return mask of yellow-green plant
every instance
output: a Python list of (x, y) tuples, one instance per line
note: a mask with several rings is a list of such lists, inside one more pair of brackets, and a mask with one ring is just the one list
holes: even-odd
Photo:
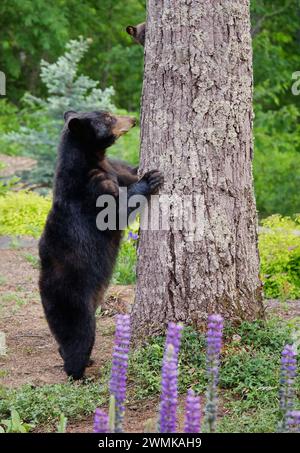
[(279, 215), (274, 215), (262, 221), (262, 225), (259, 237), (259, 245), (261, 260), (261, 276), (264, 283), (264, 288), (265, 296), (269, 298), (279, 297), (285, 300), (299, 298), (300, 296), (300, 215), (296, 215), (293, 219), (289, 217), (283, 217)]
[(41, 234), (51, 205), (51, 201), (50, 197), (43, 197), (33, 192), (21, 191), (17, 192), (9, 192), (4, 196), (0, 198), (0, 210), (1, 214), (0, 223), (0, 235), (29, 235), (38, 238)]

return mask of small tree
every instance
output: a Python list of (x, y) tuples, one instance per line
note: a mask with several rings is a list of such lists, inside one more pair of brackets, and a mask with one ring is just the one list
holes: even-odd
[(34, 127), (22, 126), (18, 132), (11, 132), (5, 136), (6, 140), (20, 144), (26, 153), (33, 155), (39, 160), (37, 167), (23, 175), (25, 179), (30, 179), (30, 182), (43, 186), (51, 186), (55, 164), (56, 152), (59, 136), (59, 132), (63, 123), (63, 113), (68, 110), (88, 111), (93, 110), (116, 110), (111, 98), (115, 93), (112, 87), (102, 90), (98, 88), (99, 82), (95, 81), (84, 75), (78, 75), (78, 66), (92, 41), (81, 37), (77, 40), (71, 40), (66, 46), (66, 52), (54, 64), (41, 60), (41, 78), (47, 89), (49, 95), (44, 99), (28, 94), (24, 96), (24, 102), (33, 112), (31, 116)]

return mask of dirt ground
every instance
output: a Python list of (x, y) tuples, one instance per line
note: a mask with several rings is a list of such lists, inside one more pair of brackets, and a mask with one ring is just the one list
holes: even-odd
[[(10, 243), (9, 238), (0, 238), (0, 331), (5, 333), (8, 352), (6, 356), (0, 356), (0, 385), (15, 387), (28, 383), (38, 386), (46, 384), (63, 383), (67, 380), (62, 367), (62, 362), (58, 353), (56, 344), (48, 329), (43, 313), (39, 297), (38, 288), (37, 250), (36, 242), (27, 247), (28, 241), (22, 241), (18, 243), (19, 248)], [(134, 286), (111, 286), (107, 294), (105, 305), (97, 318), (97, 335), (93, 355), (95, 365), (87, 369), (87, 375), (95, 379), (99, 378), (99, 369), (105, 362), (111, 358), (113, 342), (114, 318), (115, 313), (128, 312), (134, 296)], [(159, 401), (144, 401), (139, 405), (128, 406), (125, 429), (131, 432), (141, 432), (146, 420), (154, 417)], [(268, 302), (267, 313), (276, 313), (285, 318), (293, 318), (300, 315), (300, 301), (293, 301), (287, 310), (285, 306), (274, 300)], [(88, 432), (92, 430), (92, 415), (76, 422), (68, 422), (68, 432)]]
[[(0, 385), (16, 387), (29, 383), (38, 386), (46, 384), (62, 383), (67, 381), (55, 341), (49, 331), (43, 312), (38, 293), (38, 270), (33, 267), (26, 257), (37, 257), (37, 252), (36, 248), (6, 249), (0, 249), (0, 331), (6, 334), (7, 356), (0, 356), (0, 367), (2, 371), (0, 379)], [(108, 291), (105, 305), (97, 319), (97, 334), (93, 355), (95, 365), (87, 369), (87, 376), (92, 377), (96, 380), (99, 376), (99, 370), (104, 363), (111, 358), (113, 343), (114, 321), (114, 314), (128, 311), (129, 307), (133, 300), (134, 292), (134, 287), (112, 286)], [(153, 416), (153, 403), (149, 402), (142, 407), (134, 406), (127, 411), (128, 416), (127, 430), (140, 432), (145, 421)], [(68, 432), (88, 432), (92, 430), (92, 415), (78, 422), (68, 424)], [(2, 248), (4, 242), (9, 244), (9, 240), (2, 240)]]

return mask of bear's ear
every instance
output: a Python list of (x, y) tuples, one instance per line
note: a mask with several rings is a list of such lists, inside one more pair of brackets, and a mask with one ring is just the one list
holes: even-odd
[(78, 114), (76, 113), (78, 112), (74, 111), (70, 110), (72, 111), (66, 111), (63, 116), (65, 121), (65, 122), (69, 120), (71, 116), (75, 116)]
[(135, 26), (130, 26), (132, 25), (128, 26), (127, 26), (126, 30), (128, 34), (135, 38), (136, 37), (137, 29)]
[(77, 117), (71, 117), (68, 122), (68, 129), (73, 133), (77, 135), (82, 133), (84, 129), (84, 127), (83, 123), (81, 119)]

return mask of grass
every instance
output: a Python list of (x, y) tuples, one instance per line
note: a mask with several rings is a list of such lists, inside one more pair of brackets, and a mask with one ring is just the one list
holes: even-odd
[(17, 291), (10, 291), (12, 292), (7, 292), (1, 295), (1, 302), (4, 303), (11, 303), (15, 304), (16, 308), (20, 308), (26, 304), (27, 302), (26, 300), (21, 297), (20, 296)]
[(35, 269), (39, 269), (40, 265), (40, 261), (38, 257), (29, 253), (24, 253), (24, 255), (23, 255), (26, 261)]
[[(222, 353), (222, 361), (220, 375), (220, 410), (222, 414), (218, 428), (219, 432), (275, 432), (278, 419), (278, 392), (280, 364), (280, 357), (283, 346), (291, 339), (292, 327), (285, 322), (274, 318), (266, 323), (258, 322), (253, 323), (243, 322), (240, 327), (234, 329), (230, 327), (225, 328), (225, 342)], [(33, 424), (53, 425), (62, 413), (69, 419), (78, 419), (93, 412), (96, 407), (108, 403), (108, 383), (110, 372), (110, 363), (101, 370), (101, 383), (88, 382), (84, 385), (71, 383), (33, 387), (28, 385), (15, 389), (2, 389), (0, 396), (0, 419), (7, 418), (12, 408), (16, 410), (23, 421)], [(128, 399), (131, 403), (159, 397), (160, 390), (161, 367), (164, 348), (164, 337), (152, 338), (148, 345), (131, 353), (128, 375)], [(180, 355), (179, 391), (183, 394), (192, 386), (199, 394), (204, 394), (206, 386), (205, 365), (205, 339), (204, 334), (185, 327)], [(297, 382), (298, 397), (300, 394), (300, 378)], [(203, 406), (206, 398), (202, 397)]]

